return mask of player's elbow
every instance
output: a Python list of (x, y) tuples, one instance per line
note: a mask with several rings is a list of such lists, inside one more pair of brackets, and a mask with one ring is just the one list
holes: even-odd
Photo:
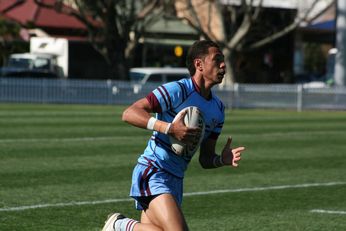
[(127, 108), (127, 109), (123, 111), (122, 116), (122, 120), (123, 122), (127, 122), (128, 124), (129, 120), (129, 116), (130, 112), (129, 114), (129, 108)]
[(209, 161), (208, 160), (204, 155), (200, 155), (199, 160), (199, 162), (202, 168), (207, 169), (211, 168), (210, 165)]
[(211, 167), (207, 167), (209, 166), (205, 163), (200, 161), (200, 164), (203, 169), (207, 169)]

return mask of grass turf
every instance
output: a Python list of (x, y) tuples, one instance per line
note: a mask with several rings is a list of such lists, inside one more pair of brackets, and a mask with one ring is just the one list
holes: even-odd
[[(132, 201), (126, 201), (96, 204), (53, 206), (59, 203), (67, 203), (85, 201), (89, 202), (128, 197), (132, 169), (138, 156), (145, 147), (150, 132), (129, 126), (119, 120), (124, 107), (116, 106), (62, 105), (0, 104), (0, 230), (100, 230), (107, 214), (115, 210), (139, 219), (139, 214), (134, 208)], [(192, 160), (185, 178), (185, 193), (194, 192), (304, 184), (336, 182), (346, 182), (346, 113), (330, 111), (310, 111), (304, 112), (269, 110), (228, 110), (222, 136), (220, 136), (217, 149), (221, 150), (228, 135), (232, 135), (234, 146), (242, 145), (247, 148), (239, 168), (235, 169), (226, 167), (212, 170), (203, 170), (199, 165), (196, 157)], [(183, 210), (191, 230), (346, 230), (346, 215), (338, 214), (310, 213), (314, 209), (346, 211), (346, 184), (258, 191), (234, 192), (184, 197)], [(51, 207), (11, 211), (7, 209), (12, 208), (50, 203)]]

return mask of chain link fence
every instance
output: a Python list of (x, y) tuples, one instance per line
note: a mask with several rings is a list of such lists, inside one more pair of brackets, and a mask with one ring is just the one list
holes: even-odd
[[(109, 104), (128, 105), (136, 100), (145, 96), (158, 85), (155, 84), (148, 84), (141, 86), (130, 82), (110, 80), (85, 80), (63, 79), (12, 78), (0, 78), (0, 102), (12, 103), (28, 103), (93, 104)], [(219, 89), (215, 86), (214, 91), (223, 101), (227, 108), (260, 108), (283, 109), (293, 109), (298, 111), (307, 110), (346, 110), (346, 88), (342, 87), (306, 88), (302, 85), (278, 84), (236, 84), (228, 89)]]

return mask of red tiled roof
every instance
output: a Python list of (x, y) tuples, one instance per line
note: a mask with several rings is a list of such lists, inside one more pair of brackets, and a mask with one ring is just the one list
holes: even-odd
[[(36, 5), (34, 0), (0, 0), (0, 13), (5, 17), (13, 20), (25, 26), (28, 23), (32, 23), (36, 27), (47, 27), (58, 28), (77, 29), (86, 30), (86, 26), (72, 16), (67, 15), (56, 12), (54, 9), (50, 9)], [(56, 1), (50, 0), (45, 0), (44, 3), (51, 3)]]
[(0, 3), (0, 12), (2, 13), (7, 11), (8, 10), (9, 10), (17, 4), (21, 4), (20, 1), (11, 1), (1, 0)]

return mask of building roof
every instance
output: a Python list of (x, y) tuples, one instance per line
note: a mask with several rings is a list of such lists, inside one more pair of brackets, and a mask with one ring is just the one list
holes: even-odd
[(336, 28), (336, 23), (335, 19), (331, 19), (333, 20), (324, 21), (313, 24), (312, 24), (306, 27), (309, 29), (323, 30), (334, 31)]
[[(39, 6), (32, 0), (0, 0), (0, 14), (2, 14), (4, 18), (15, 21), (24, 27), (30, 26), (28, 27), (32, 28), (33, 27), (42, 29), (51, 36), (68, 37), (71, 39), (76, 38), (82, 38), (87, 36), (87, 30), (86, 26), (74, 17), (70, 15), (63, 14), (58, 12), (54, 9)], [(44, 3), (53, 5), (55, 1), (51, 0), (43, 0)], [(67, 6), (63, 5), (62, 7), (66, 9), (73, 10)]]
[[(44, 7), (41, 7), (35, 4), (34, 0), (19, 0), (21, 1), (13, 0), (0, 0), (0, 12), (6, 17), (14, 20), (23, 25), (25, 25), (28, 23), (32, 23), (38, 27), (63, 27), (81, 29), (86, 29), (85, 25), (72, 16), (62, 14), (57, 12), (53, 9), (49, 9)], [(45, 0), (44, 3), (51, 3), (55, 1), (49, 0)]]
[[(297, 0), (284, 0), (286, 1), (278, 0), (263, 0), (262, 5), (263, 7), (268, 8), (273, 8), (292, 9), (296, 9), (297, 7)], [(240, 0), (221, 0), (221, 3), (225, 5), (236, 5), (238, 6), (242, 4), (241, 2), (243, 2)], [(256, 0), (252, 1), (253, 6), (257, 6), (260, 4), (260, 0)], [(245, 1), (249, 4), (251, 2), (248, 0)]]

